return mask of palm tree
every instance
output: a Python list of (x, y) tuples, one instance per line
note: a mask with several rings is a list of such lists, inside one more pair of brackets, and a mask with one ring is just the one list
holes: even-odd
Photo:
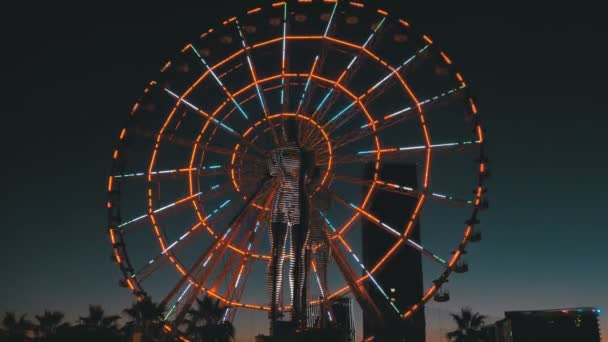
[(478, 342), (482, 341), (481, 332), (481, 328), (484, 324), (485, 316), (478, 313), (473, 313), (470, 308), (462, 308), (460, 315), (451, 313), (451, 316), (457, 325), (457, 329), (446, 334), (450, 342)]
[(188, 311), (188, 317), (185, 321), (188, 327), (187, 329), (188, 335), (192, 337), (194, 341), (209, 342), (230, 342), (234, 340), (235, 332), (234, 326), (228, 321), (222, 321), (222, 316), (226, 309), (219, 300), (215, 300), (206, 295), (203, 299), (196, 298), (197, 303), (196, 308)]
[(153, 341), (158, 340), (161, 332), (161, 327), (164, 320), (163, 314), (165, 310), (164, 305), (155, 303), (148, 297), (144, 297), (143, 300), (133, 303), (131, 307), (124, 310), (124, 313), (131, 318), (131, 321), (127, 322), (124, 328), (128, 334), (138, 333), (142, 334), (143, 341)]
[(87, 328), (92, 329), (97, 329), (118, 330), (117, 322), (121, 317), (117, 315), (106, 316), (103, 308), (99, 305), (89, 305), (89, 315), (85, 317), (80, 316), (79, 320), (81, 325)]
[(7, 312), (2, 320), (2, 324), (1, 335), (5, 341), (24, 341), (28, 340), (28, 334), (32, 331), (33, 325), (30, 321), (26, 319), (26, 314), (21, 315), (18, 320), (14, 312)]
[(35, 317), (38, 322), (38, 324), (36, 328), (38, 336), (42, 339), (49, 339), (53, 337), (59, 331), (70, 327), (70, 324), (66, 322), (63, 322), (65, 314), (59, 311), (55, 311), (45, 310), (43, 316), (36, 315)]

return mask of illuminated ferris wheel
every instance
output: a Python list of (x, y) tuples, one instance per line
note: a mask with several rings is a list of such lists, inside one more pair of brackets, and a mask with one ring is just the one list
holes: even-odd
[[(110, 238), (114, 257), (125, 278), (120, 282), (140, 299), (150, 296), (167, 307), (165, 330), (184, 340), (178, 325), (199, 296), (208, 295), (224, 303), (224, 320), (234, 320), (240, 309), (279, 313), (299, 311), (296, 301), (298, 279), (282, 267), (302, 268), (305, 305), (315, 305), (342, 296), (353, 296), (364, 312), (378, 312), (378, 307), (387, 306), (399, 317), (408, 319), (429, 300), (448, 301), (446, 283), (451, 272), (464, 272), (469, 268), (463, 257), (468, 243), (480, 240), (478, 212), (486, 206), (483, 183), (488, 171), (478, 110), (467, 84), (448, 55), (427, 35), (416, 33), (408, 22), (359, 2), (326, 1), (277, 2), (228, 19), (184, 47), (147, 86), (132, 109), (113, 155), (112, 173), (107, 183)], [(298, 153), (310, 155), (310, 177), (300, 184), (307, 210), (296, 213), (309, 224), (307, 238), (296, 241), (290, 210), (285, 223), (292, 230), (278, 237), (270, 226), (278, 194), (285, 191), (286, 181), (268, 171), (274, 155), (291, 144)], [(421, 254), (428, 278), (427, 288), (417, 302), (404, 305), (393, 298), (388, 288), (373, 276), (389, 265), (394, 256), (406, 248)], [(412, 210), (400, 210), (403, 224), (396, 226), (370, 208), (374, 198), (387, 191), (413, 200)], [(393, 239), (378, 260), (366, 265), (361, 257), (361, 222), (375, 226), (376, 232)], [(418, 169), (418, 186), (396, 183), (380, 176), (384, 164), (409, 163)], [(422, 242), (411, 237), (421, 219), (424, 225)], [(362, 177), (365, 168), (372, 168), (372, 177)], [(295, 257), (299, 242), (304, 258)], [(295, 175), (305, 174), (304, 166)], [(382, 294), (370, 297), (369, 291)]]

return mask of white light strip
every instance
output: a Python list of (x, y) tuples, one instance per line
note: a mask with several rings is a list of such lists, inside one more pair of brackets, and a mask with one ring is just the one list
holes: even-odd
[(178, 100), (178, 103), (181, 102), (185, 103), (188, 106), (204, 116), (208, 119), (219, 125), (232, 133), (236, 133), (233, 129), (224, 124), (213, 117), (210, 116), (206, 113), (201, 110), (200, 109), (184, 99), (185, 98), (181, 98), (176, 94), (170, 90), (166, 88), (164, 88), (165, 91)]
[[(123, 227), (129, 224), (140, 220), (149, 216), (146, 214), (140, 216), (136, 218), (121, 224), (117, 226), (119, 227)], [(158, 209), (154, 210), (153, 213), (155, 214), (164, 210), (171, 207), (175, 206), (177, 202), (172, 203)], [(197, 193), (189, 197), (193, 198), (201, 195), (203, 193), (201, 192)]]
[(335, 14), (337, 6), (338, 6), (338, 1), (335, 2), (335, 3), (330, 17), (326, 28), (324, 33), (324, 37), (327, 37), (329, 30), (331, 26), (331, 24)]
[(214, 78), (216, 81), (224, 91), (229, 98), (245, 119), (246, 119), (250, 118), (248, 116), (239, 104), (229, 92), (225, 85), (223, 84), (219, 78), (215, 73), (213, 70), (204, 59), (198, 52), (191, 43), (190, 46), (191, 48), (199, 58), (204, 65)]
[[(351, 256), (356, 260), (361, 268), (372, 281), (378, 289), (390, 303), (392, 303), (389, 297), (380, 285), (372, 275), (363, 264), (359, 262), (359, 259), (353, 251), (350, 251)], [(338, 233), (337, 232), (326, 216), (324, 215), (322, 211), (318, 210), (321, 215), (325, 220), (333, 231), (334, 233)], [(400, 312), (393, 304), (392, 306), (396, 311), (399, 315), (401, 313)]]

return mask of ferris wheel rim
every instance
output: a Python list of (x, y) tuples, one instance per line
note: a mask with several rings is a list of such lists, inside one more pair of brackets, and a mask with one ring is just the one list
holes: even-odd
[[(426, 140), (426, 154), (425, 174), (422, 194), (421, 199), (417, 204), (417, 208), (421, 208), (424, 204), (425, 197), (428, 196), (429, 191), (429, 176), (430, 168), (431, 148), (430, 137), (427, 131), (425, 134)], [(451, 273), (455, 263), (459, 260), (460, 255), (468, 242), (468, 238), (473, 228), (474, 224), (467, 224), (463, 238), (457, 250), (450, 261), (448, 266), (445, 271), (437, 280), (444, 281), (450, 273)], [(127, 264), (127, 268), (132, 268), (128, 256), (121, 233), (119, 238), (114, 226), (111, 223), (109, 231), (113, 246), (119, 239), (122, 246), (117, 247), (122, 250), (123, 255), (122, 257), (118, 256), (117, 248), (114, 248), (115, 254), (118, 258), (123, 258)], [(472, 218), (475, 218), (479, 209), (481, 200), (483, 193), (483, 187), (484, 167), (485, 163), (481, 157), (480, 160), (479, 185), (476, 191), (476, 199), (473, 211)], [(440, 286), (436, 284), (427, 290), (419, 303), (411, 306), (403, 315), (406, 318), (419, 308), (422, 304), (430, 299)], [(404, 232), (404, 238), (407, 238), (419, 216), (416, 213), (408, 225), (409, 228)], [(480, 149), (482, 150), (480, 153), (483, 158), (483, 146), (485, 142), (481, 132), (481, 127), (478, 123), (477, 126)], [(149, 186), (152, 182), (152, 175), (156, 172), (153, 168), (153, 162), (151, 162), (148, 171), (147, 176)], [(412, 92), (412, 95), (415, 100), (421, 118), (424, 123), (423, 114), (420, 103)], [(349, 224), (332, 237), (332, 240), (338, 239), (341, 234), (346, 232)], [(191, 185), (194, 172), (191, 164), (187, 173)], [(241, 305), (246, 308), (253, 305), (226, 301), (231, 305), (237, 307)], [(291, 40), (293, 37), (288, 36), (281, 37), (272, 39), (275, 43), (281, 40)], [(477, 115), (477, 109), (475, 104), (470, 96), (469, 98), (471, 109)], [(336, 43), (340, 39), (325, 36), (321, 36), (321, 39), (327, 40)], [(113, 188), (113, 184), (114, 180), (111, 175), (109, 179), (108, 191), (111, 192)], [(140, 292), (144, 290), (135, 280), (134, 286), (130, 282), (129, 287), (133, 289), (139, 287)], [(151, 220), (154, 220), (154, 209), (151, 205), (149, 208), (150, 212), (149, 216)], [(241, 53), (231, 55), (230, 57), (235, 58), (242, 54), (246, 53), (248, 49), (243, 49)], [(205, 291), (212, 296), (217, 298), (223, 300), (220, 296), (210, 291)], [(186, 95), (180, 97), (180, 102), (179, 100), (174, 108), (175, 110), (179, 107), (181, 99), (185, 99)], [(394, 249), (405, 242), (397, 242), (390, 250)], [(365, 281), (368, 277), (366, 276), (362, 276), (356, 282)], [(380, 147), (378, 144), (377, 149), (378, 161), (380, 158)], [(126, 131), (122, 130), (120, 139), (122, 142)], [(371, 275), (380, 267), (376, 265), (372, 269)], [(426, 36), (424, 36), (426, 41), (433, 45), (431, 40)], [(344, 289), (344, 288), (334, 292), (335, 296), (345, 292), (337, 293)], [(442, 51), (441, 53), (444, 57), (444, 60), (450, 60)], [(278, 77), (290, 77), (290, 74), (283, 74)], [(192, 200), (193, 207), (197, 207), (197, 202)], [(265, 308), (263, 305), (258, 307), (249, 307), (256, 309)], [(373, 189), (373, 185), (372, 188), (366, 197), (369, 198)], [(297, 74), (292, 77), (301, 77), (302, 74)], [(112, 205), (110, 200), (108, 202), (108, 208)], [(196, 194), (191, 191), (190, 196), (194, 196)], [(307, 76), (313, 77), (312, 71)], [(373, 119), (370, 125), (374, 128)], [(257, 13), (260, 11), (250, 12), (249, 14)], [(117, 159), (115, 151), (114, 162)], [(353, 217), (358, 216), (360, 214), (354, 214)], [(207, 123), (209, 123), (211, 119), (207, 119)], [(192, 147), (196, 150), (196, 145)], [(452, 65), (451, 60), (448, 64)], [(327, 2), (334, 3), (331, 1), (325, 1)], [(365, 48), (362, 49), (367, 53)], [(404, 21), (397, 19), (403, 23)], [(397, 77), (401, 77), (396, 73)], [(460, 81), (464, 84), (464, 80)], [(361, 207), (365, 208), (365, 204)], [(276, 3), (271, 6), (275, 6), (277, 3)], [(133, 113), (136, 109), (134, 107)], [(459, 78), (463, 78), (460, 75)]]

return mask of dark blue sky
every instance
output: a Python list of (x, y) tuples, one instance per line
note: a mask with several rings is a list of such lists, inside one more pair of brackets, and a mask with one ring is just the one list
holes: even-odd
[[(466, 304), (498, 318), (507, 310), (586, 306), (608, 307), (606, 260), (608, 193), (605, 131), (608, 126), (605, 94), (608, 56), (604, 42), (608, 29), (598, 9), (578, 3), (565, 8), (558, 5), (468, 4), (449, 5), (429, 3), (385, 6), (430, 35), (450, 54), (475, 92), (486, 125), (493, 176), (488, 186), (491, 208), (481, 217), (485, 240), (470, 253), (471, 272), (458, 280), (452, 290), (454, 299), (444, 309), (451, 310)], [(112, 146), (131, 105), (161, 64), (190, 39), (233, 13), (229, 5), (251, 2), (223, 1), (220, 9), (211, 6), (162, 8), (147, 4), (139, 8), (93, 8), (88, 4), (75, 7), (16, 8), (2, 26), (3, 55), (2, 72), (2, 174), (4, 193), (2, 197), (2, 271), (0, 311), (13, 310), (37, 313), (44, 308), (57, 308), (74, 315), (85, 311), (87, 303), (100, 303), (117, 312), (133, 298), (117, 286), (119, 271), (110, 261), (110, 246), (106, 238), (105, 177), (109, 171)], [(605, 336), (608, 323), (604, 315), (602, 322)]]

